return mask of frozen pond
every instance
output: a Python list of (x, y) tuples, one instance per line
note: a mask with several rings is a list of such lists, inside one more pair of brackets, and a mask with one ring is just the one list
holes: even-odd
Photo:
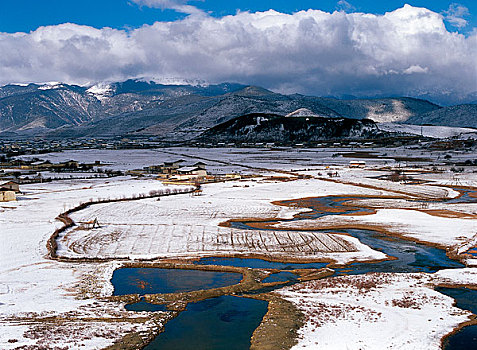
[(223, 296), (194, 303), (189, 303), (186, 310), (166, 324), (165, 331), (158, 336), (144, 349), (153, 350), (170, 350), (174, 349), (193, 350), (205, 350), (209, 349), (220, 350), (249, 349), (251, 336), (260, 323), (268, 308), (268, 302), (254, 299), (229, 296)]
[(232, 273), (207, 271), (172, 269), (150, 268), (121, 268), (114, 271), (111, 281), (114, 286), (114, 295), (137, 294), (146, 294), (167, 293), (186, 292), (198, 290), (223, 287), (239, 283), (242, 279), (242, 275), (238, 273)]

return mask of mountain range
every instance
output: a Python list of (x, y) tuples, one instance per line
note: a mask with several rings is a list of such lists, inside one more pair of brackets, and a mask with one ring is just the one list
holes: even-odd
[(275, 93), (260, 87), (229, 83), (210, 85), (164, 85), (155, 82), (135, 79), (109, 84), (101, 83), (88, 87), (59, 83), (17, 85), (0, 86), (0, 136), (17, 137), (40, 136), (48, 138), (139, 136), (155, 136), (163, 140), (176, 141), (195, 139), (212, 128), (239, 117), (259, 113), (284, 117), (299, 110), (302, 116), (342, 119), (368, 119), (376, 123), (387, 122), (456, 126), (477, 128), (477, 105), (471, 104), (446, 107), (441, 107), (426, 100), (404, 97), (399, 98), (355, 99), (345, 100), (301, 95), (297, 94), (289, 95)]

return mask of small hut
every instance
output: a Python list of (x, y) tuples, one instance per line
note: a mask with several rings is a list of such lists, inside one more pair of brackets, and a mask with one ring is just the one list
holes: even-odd
[(16, 200), (16, 196), (15, 191), (8, 188), (1, 187), (0, 190), (0, 202), (14, 201)]

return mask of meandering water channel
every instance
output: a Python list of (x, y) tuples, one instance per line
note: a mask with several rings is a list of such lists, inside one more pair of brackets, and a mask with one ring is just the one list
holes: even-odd
[[(251, 335), (267, 311), (267, 302), (253, 299), (233, 296), (223, 296), (194, 303), (189, 303), (186, 310), (177, 317), (167, 323), (165, 329), (146, 349), (249, 349)], [(335, 269), (335, 275), (354, 275), (372, 272), (396, 272), (403, 273), (420, 272), (433, 273), (441, 269), (462, 268), (466, 266), (447, 257), (444, 250), (380, 233), (372, 230), (347, 229), (342, 231), (357, 238), (363, 243), (396, 259), (373, 263), (354, 263), (342, 268)], [(112, 281), (116, 294), (170, 293), (220, 287), (237, 283), (241, 278), (240, 274), (190, 270), (142, 268), (123, 268), (115, 271)], [(263, 282), (287, 281), (291, 284), (297, 283), (296, 275), (286, 270), (301, 269), (320, 269), (328, 263), (293, 263), (273, 262), (255, 258), (217, 258), (211, 257), (199, 259), (196, 263), (202, 265), (216, 265), (283, 270), (267, 277)], [(359, 197), (341, 197), (331, 196), (297, 201), (288, 201), (287, 204), (295, 203), (313, 210), (299, 214), (293, 220), (316, 218), (327, 215), (339, 215), (368, 210), (360, 208), (344, 206), (343, 202)], [(445, 350), (457, 350), (473, 348), (472, 343), (477, 349), (477, 325), (465, 328), (449, 338), (445, 346)], [(462, 297), (460, 289), (449, 290), (440, 288), (439, 291), (453, 297), (458, 301), (457, 306), (477, 313), (477, 291), (467, 291)], [(160, 311), (166, 309), (161, 305), (153, 305), (143, 302), (128, 305), (128, 310), (145, 311)], [(476, 201), (466, 193), (460, 198), (448, 201), (454, 203), (466, 203)], [(233, 228), (255, 229), (247, 222), (233, 222)], [(462, 300), (467, 300), (469, 305), (462, 306)]]

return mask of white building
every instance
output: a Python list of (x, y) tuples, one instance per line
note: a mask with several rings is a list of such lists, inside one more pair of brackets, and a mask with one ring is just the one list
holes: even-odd
[(198, 178), (205, 177), (207, 176), (206, 165), (203, 163), (199, 162), (191, 166), (187, 166), (183, 167), (177, 169), (177, 174), (170, 177), (170, 179), (174, 180), (183, 180), (194, 179)]

